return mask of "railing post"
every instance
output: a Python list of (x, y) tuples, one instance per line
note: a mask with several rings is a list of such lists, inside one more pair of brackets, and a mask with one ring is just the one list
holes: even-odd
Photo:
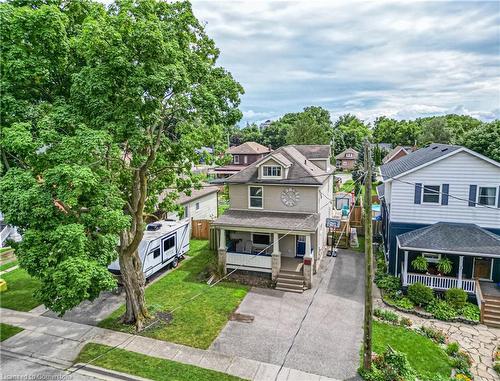
[(462, 282), (463, 264), (463, 256), (459, 256), (459, 264), (458, 275), (457, 288), (462, 288)]
[(408, 263), (408, 251), (406, 250), (404, 251), (403, 274), (403, 286), (407, 286), (407, 281)]

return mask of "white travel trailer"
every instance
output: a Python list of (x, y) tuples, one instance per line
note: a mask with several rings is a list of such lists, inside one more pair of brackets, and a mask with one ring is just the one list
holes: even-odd
[[(179, 259), (183, 255), (189, 250), (190, 230), (190, 219), (185, 219), (178, 221), (168, 221), (162, 220), (147, 225), (143, 238), (138, 248), (143, 268), (144, 275), (147, 278), (169, 265), (176, 267)], [(119, 261), (117, 260), (107, 268), (110, 272), (116, 275), (120, 275), (120, 270)]]

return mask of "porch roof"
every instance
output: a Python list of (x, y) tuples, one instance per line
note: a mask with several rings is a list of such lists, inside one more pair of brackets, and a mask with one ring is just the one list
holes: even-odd
[(220, 217), (213, 222), (213, 226), (241, 227), (246, 228), (283, 230), (311, 232), (315, 232), (319, 221), (319, 214), (287, 213), (244, 210), (232, 210), (228, 210)]
[(401, 249), (413, 251), (425, 251), (439, 253), (480, 256), (500, 257), (500, 236), (493, 233), (474, 224), (456, 223), (440, 222), (430, 226), (414, 230), (397, 236), (398, 244)]

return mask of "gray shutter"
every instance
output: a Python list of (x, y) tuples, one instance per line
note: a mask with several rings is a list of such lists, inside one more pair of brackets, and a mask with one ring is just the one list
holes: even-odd
[(472, 206), (473, 208), (476, 204), (477, 192), (477, 185), (470, 185), (469, 190), (469, 201), (468, 206)]
[(444, 205), (448, 205), (449, 186), (449, 185), (450, 184), (443, 184), (442, 187), (441, 204)]
[(421, 201), (422, 183), (416, 183), (415, 186), (414, 203), (416, 204), (420, 204), (421, 202)]

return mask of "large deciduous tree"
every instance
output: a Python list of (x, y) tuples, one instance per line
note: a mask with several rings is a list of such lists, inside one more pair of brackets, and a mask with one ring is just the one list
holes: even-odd
[(332, 124), (329, 112), (321, 107), (315, 106), (312, 106), (304, 108), (303, 112), (288, 116), (286, 124), (289, 124), (286, 139), (287, 144), (330, 144), (332, 137)]
[(21, 266), (43, 282), (37, 294), (43, 304), (62, 314), (85, 299), (93, 299), (103, 290), (112, 288), (116, 284), (106, 268), (118, 253), (126, 296), (126, 310), (122, 321), (135, 324), (138, 330), (149, 316), (144, 297), (144, 279), (138, 249), (145, 227), (144, 215), (158, 207), (158, 196), (166, 188), (174, 187), (188, 191), (199, 182), (191, 173), (191, 166), (207, 153), (195, 149), (204, 146), (214, 147), (216, 155), (223, 151), (225, 139), (222, 126), (232, 125), (242, 117), (237, 107), (243, 90), (227, 71), (215, 65), (219, 52), (192, 12), (189, 2), (170, 3), (154, 0), (119, 0), (107, 7), (88, 0), (50, 1), (3, 2), (0, 6), (2, 55), (1, 134), (2, 176), (0, 180), (0, 207), (7, 221), (21, 229), (24, 240), (16, 247)]
[(355, 115), (349, 114), (341, 115), (333, 126), (334, 152), (337, 154), (348, 148), (353, 148), (360, 151), (364, 140), (370, 136), (370, 131), (367, 125), (366, 125), (358, 118)]
[(500, 120), (496, 120), (491, 122), (480, 124), (473, 128), (465, 132), (460, 143), (466, 147), (484, 155), (496, 161), (500, 162)]

